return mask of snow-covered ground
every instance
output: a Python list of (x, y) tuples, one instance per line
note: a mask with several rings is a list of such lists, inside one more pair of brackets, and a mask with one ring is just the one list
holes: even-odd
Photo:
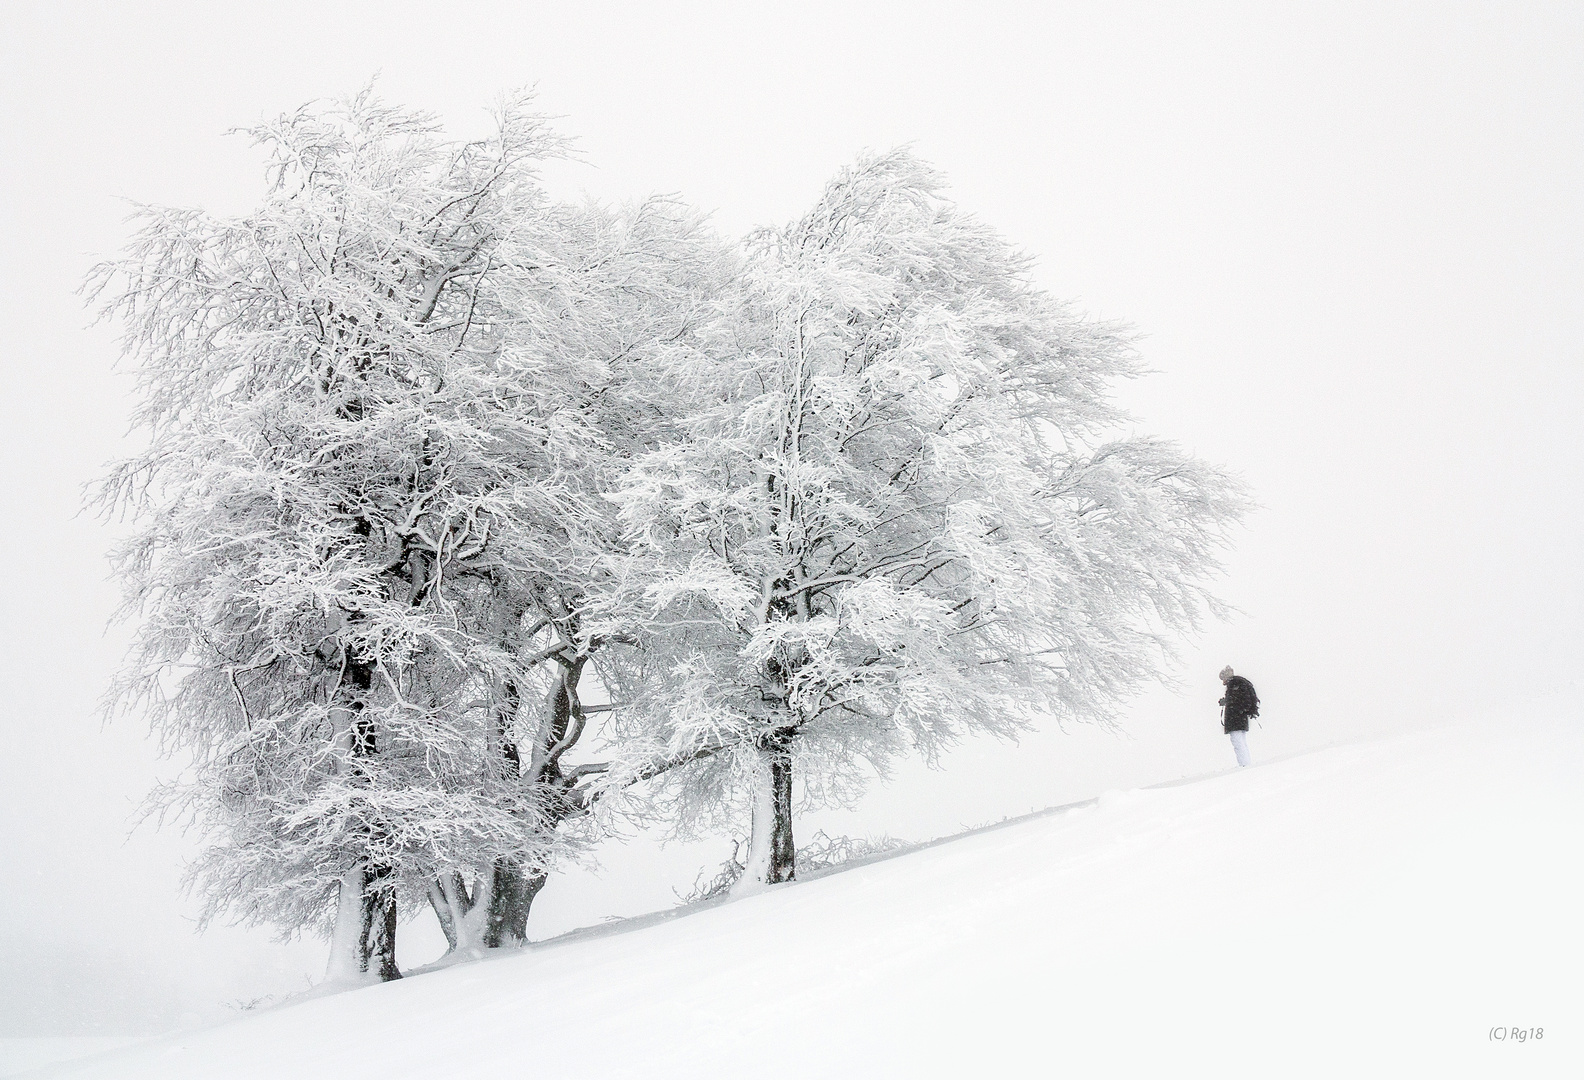
[[(247, 1015), (242, 1019), (57, 1065), (36, 1075), (162, 1080), (324, 1077), (394, 1080), (493, 1075), (551, 1078), (683, 1077), (1410, 1076), (1584, 1076), (1584, 872), (1584, 730), (1574, 721), (1445, 729), (1316, 752), (1187, 782), (1100, 797), (747, 898), (570, 934), (521, 953)], [(1544, 1031), (1519, 1042), (1515, 1029)]]
[(143, 1040), (132, 1037), (105, 1037), (87, 1036), (65, 1037), (0, 1037), (0, 1076), (8, 1077), (33, 1070), (45, 1065), (99, 1054), (133, 1045)]

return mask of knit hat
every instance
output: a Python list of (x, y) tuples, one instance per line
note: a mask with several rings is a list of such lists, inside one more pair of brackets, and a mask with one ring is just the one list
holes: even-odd
[(1224, 681), (1233, 676), (1234, 672), (1230, 665), (1223, 668), (1219, 674), (1219, 678)]

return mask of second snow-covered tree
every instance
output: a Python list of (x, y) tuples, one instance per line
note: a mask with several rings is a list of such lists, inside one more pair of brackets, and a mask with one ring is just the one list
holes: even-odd
[(970, 731), (1009, 736), (1049, 716), (1104, 721), (1128, 693), (1158, 672), (1172, 634), (1193, 627), (1216, 603), (1205, 590), (1224, 530), (1245, 507), (1236, 482), (1159, 439), (1113, 437), (1123, 417), (1107, 396), (1116, 381), (1138, 373), (1136, 354), (1120, 328), (1087, 319), (1033, 286), (1026, 257), (942, 196), (939, 176), (904, 151), (863, 161), (839, 175), (802, 220), (752, 236), (732, 327), (710, 360), (656, 366), (684, 416), (677, 438), (634, 461), (615, 493), (629, 550), (612, 558), (615, 586), (606, 600), (606, 629), (642, 643), (637, 665), (619, 689), (632, 778), (654, 774), (657, 762), (676, 763), (662, 777), (680, 812), (715, 817), (747, 802), (750, 838), (743, 885), (778, 883), (794, 876), (794, 790), (815, 802), (844, 799), (906, 751), (929, 757)]

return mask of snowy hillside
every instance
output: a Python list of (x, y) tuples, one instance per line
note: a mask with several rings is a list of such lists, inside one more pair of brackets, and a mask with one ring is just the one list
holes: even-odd
[[(1453, 729), (1331, 749), (1167, 787), (1121, 792), (748, 898), (574, 934), (511, 956), (299, 1004), (29, 1074), (150, 1080), (320, 1077), (412, 1080), (467, 1076), (614, 1077), (1186, 1076), (1201, 1068), (1218, 1076), (1579, 1076), (1584, 1065), (1580, 852), (1584, 850), (1584, 738), (1575, 722), (1526, 723), (1503, 728)], [(1494, 1041), (1493, 1028), (1544, 1029), (1532, 1039)]]

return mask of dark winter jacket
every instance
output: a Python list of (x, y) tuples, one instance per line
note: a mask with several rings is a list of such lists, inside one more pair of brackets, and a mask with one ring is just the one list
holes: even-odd
[(1224, 706), (1223, 719), (1223, 732), (1244, 731), (1249, 730), (1249, 720), (1259, 715), (1259, 701), (1254, 687), (1250, 681), (1241, 676), (1233, 675), (1225, 683), (1226, 693), (1219, 703)]

